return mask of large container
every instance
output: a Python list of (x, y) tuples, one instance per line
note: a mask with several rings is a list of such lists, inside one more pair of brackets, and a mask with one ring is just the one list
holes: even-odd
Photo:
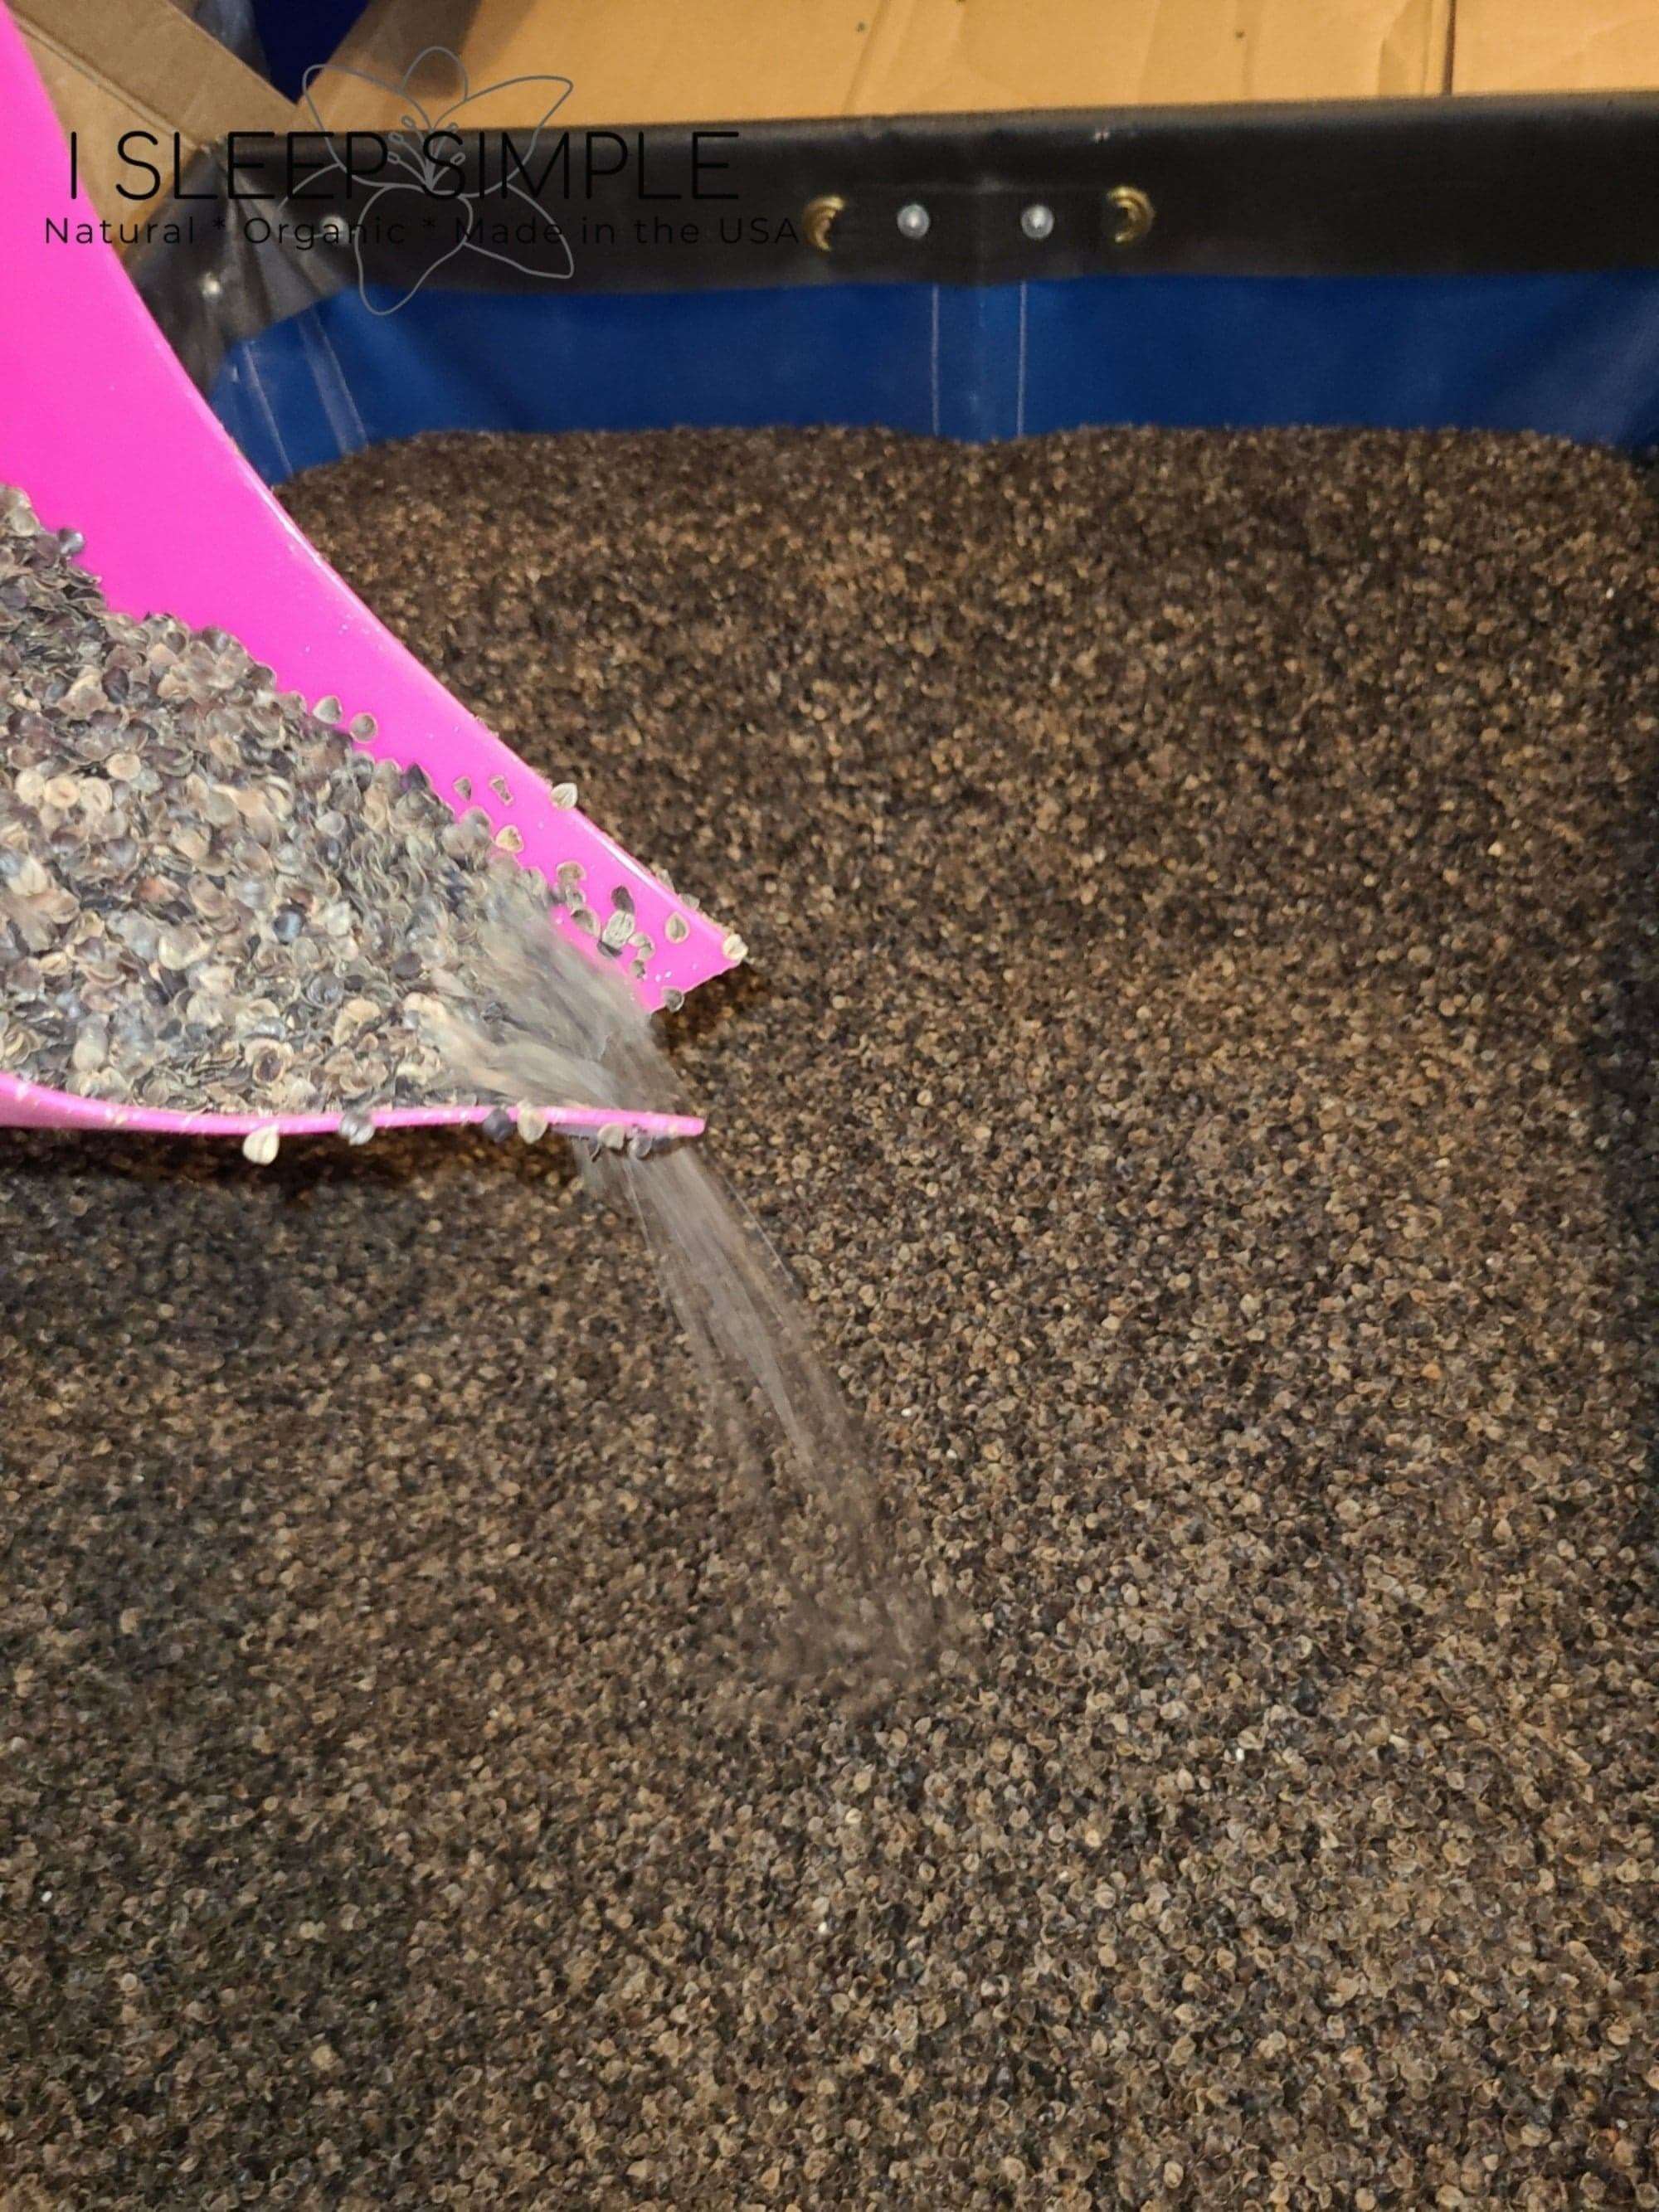
[(1641, 447), (1659, 434), (1659, 96), (1589, 94), (585, 129), (459, 132), (424, 164), (402, 133), (375, 173), (372, 143), (247, 138), (198, 165), (176, 240), (134, 257), (143, 292), (243, 447), (270, 480), (367, 443), (433, 428), (593, 429), (672, 424), (872, 423), (968, 439), (1009, 437), (1091, 423), (1330, 424), (1527, 429)]

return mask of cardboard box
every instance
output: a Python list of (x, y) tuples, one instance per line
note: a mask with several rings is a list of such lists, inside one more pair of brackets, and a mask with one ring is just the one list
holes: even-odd
[(118, 143), (127, 131), (152, 131), (165, 150), (153, 157), (170, 186), (173, 131), (180, 133), (185, 159), (234, 130), (285, 131), (297, 126), (291, 104), (167, 0), (12, 0), (14, 14), (65, 131), (78, 133), (80, 181), (91, 208), (112, 223), (131, 223), (159, 212), (161, 202), (124, 200), (115, 190), (118, 180), (141, 190), (148, 179), (120, 162)]
[[(313, 89), (318, 112), (334, 129), (416, 127), (470, 94), (456, 121), (472, 127), (522, 127), (543, 118), (568, 77), (561, 126), (1074, 106), (1297, 100), (1659, 87), (1659, 0), (373, 0)], [(126, 129), (181, 134), (188, 154), (232, 131), (311, 128), (310, 113), (294, 107), (167, 0), (14, 0), (15, 12), (66, 128), (80, 132), (82, 184), (94, 208), (117, 220), (145, 211), (116, 195), (117, 142)]]
[[(1450, 0), (375, 0), (315, 87), (320, 112), (333, 127), (396, 128), (407, 107), (398, 94), (352, 78), (355, 70), (395, 88), (423, 46), (446, 46), (459, 54), (473, 94), (459, 120), (478, 127), (517, 127), (540, 118), (550, 94), (508, 79), (563, 75), (572, 82), (558, 122), (571, 126), (1146, 103), (1351, 98), (1437, 94), (1447, 88)], [(447, 72), (435, 64), (411, 88), (432, 112)]]
[(1458, 0), (1452, 88), (1460, 93), (1535, 93), (1659, 88), (1659, 0)]

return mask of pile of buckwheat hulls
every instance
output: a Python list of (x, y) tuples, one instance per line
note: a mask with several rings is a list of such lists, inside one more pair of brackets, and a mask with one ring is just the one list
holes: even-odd
[[(337, 700), (309, 708), (222, 630), (193, 633), (168, 616), (138, 620), (108, 608), (94, 578), (76, 564), (79, 534), (44, 530), (21, 492), (0, 488), (0, 1069), (40, 1084), (139, 1107), (275, 1115), (343, 1111), (342, 1133), (356, 1143), (372, 1135), (374, 1109), (492, 1097), (458, 1063), (453, 1038), (490, 1011), (491, 954), (506, 936), (534, 929), (550, 961), (592, 969), (547, 929), (549, 903), (580, 903), (578, 884), (549, 884), (512, 859), (514, 832), (495, 836), (480, 808), (457, 817), (419, 770), (373, 759), (353, 741), (374, 733), (366, 715), (343, 732)], [(585, 978), (561, 1036), (568, 1100), (601, 1103), (594, 1037), (621, 992), (599, 994)], [(608, 952), (625, 951), (631, 912), (599, 919), (585, 914)], [(246, 1140), (251, 1158), (274, 1158), (276, 1133), (262, 1127)], [(532, 1138), (547, 1126), (533, 1108), (516, 1116)], [(504, 1097), (492, 1133), (506, 1135), (514, 1121)]]
[(1659, 969), (1659, 507), (1626, 458), (1533, 439), (1108, 430), (969, 448), (877, 430), (438, 438), (362, 452), (284, 489), (296, 521), (433, 672), (544, 775), (579, 751), (595, 811), (757, 922), (763, 979), (694, 1000), (674, 1059), (876, 1430), (894, 1545), (972, 1607), (984, 1655), (872, 1713), (763, 1690), (719, 1663), (756, 1583), (729, 1472), (640, 1237), (599, 1233), (560, 1149), (392, 1135), (362, 1154), (315, 1146), (256, 1177), (211, 1146), (0, 1140), (0, 1659), (10, 1664), (0, 1786), (0, 2156), (19, 2207), (368, 2206), (1203, 2212), (1219, 2207), (1657, 2211), (1656, 1500)]

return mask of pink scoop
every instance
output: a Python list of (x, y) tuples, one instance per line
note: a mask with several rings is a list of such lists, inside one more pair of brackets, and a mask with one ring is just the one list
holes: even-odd
[[(642, 980), (624, 976), (650, 1009), (733, 965), (724, 934), (574, 807), (557, 805), (548, 785), (450, 695), (365, 608), (266, 491), (185, 375), (107, 244), (76, 242), (75, 226), (98, 219), (87, 200), (70, 200), (68, 147), (17, 29), (0, 3), (0, 114), (5, 115), (10, 179), (0, 202), (0, 481), (21, 488), (47, 528), (73, 527), (85, 536), (84, 559), (113, 607), (137, 617), (166, 611), (195, 629), (215, 626), (234, 634), (285, 690), (341, 700), (345, 721), (367, 711), (378, 726), (367, 750), (422, 769), (454, 811), (481, 806), (496, 828), (518, 831), (520, 860), (554, 880), (562, 864), (577, 863), (601, 915), (618, 886), (630, 892), (640, 927), (655, 945)], [(48, 1089), (0, 1072), (0, 1125), (240, 1136), (269, 1125), (295, 1135), (336, 1129), (339, 1116), (195, 1114), (130, 1107)], [(552, 1127), (575, 1134), (612, 1124), (657, 1136), (696, 1136), (704, 1126), (695, 1117), (539, 1103)], [(480, 1121), (491, 1109), (478, 1105), (390, 1109), (373, 1116), (385, 1127)], [(562, 913), (555, 922), (592, 947)], [(50, 235), (52, 222), (70, 225), (68, 240)]]

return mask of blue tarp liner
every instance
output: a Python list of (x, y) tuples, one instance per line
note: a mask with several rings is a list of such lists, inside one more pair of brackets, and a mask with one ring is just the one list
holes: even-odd
[(376, 313), (349, 293), (276, 325), (228, 356), (212, 396), (220, 416), (268, 481), (368, 444), (441, 428), (547, 431), (680, 425), (861, 424), (983, 441), (1108, 422), (1239, 427), (1279, 424), (1526, 429), (1640, 449), (1659, 441), (1659, 270), (1588, 274), (1428, 277), (1095, 276), (987, 288), (859, 284), (631, 295), (421, 293), (392, 313)]

